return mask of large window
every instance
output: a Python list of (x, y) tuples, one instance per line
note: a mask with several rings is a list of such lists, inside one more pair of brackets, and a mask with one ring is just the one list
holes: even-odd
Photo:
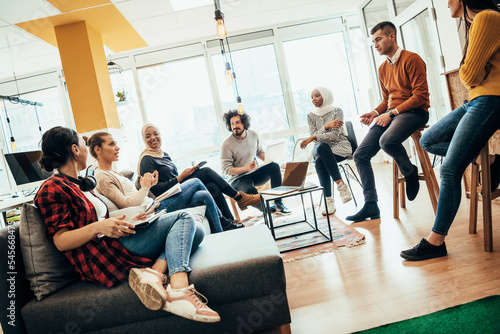
[[(273, 45), (265, 45), (261, 46), (232, 52), (233, 65), (237, 76), (237, 82), (240, 95), (243, 101), (244, 110), (251, 116), (251, 127), (261, 135), (286, 130), (290, 128), (286, 111), (282, 89)], [(222, 108), (224, 112), (230, 109), (236, 109), (237, 107), (233, 91), (234, 86), (227, 86), (224, 74), (224, 65), (221, 54), (212, 56), (217, 80), (218, 90), (221, 96)]]
[(315, 108), (311, 102), (311, 93), (314, 87), (323, 86), (331, 90), (334, 97), (334, 105), (340, 107), (344, 112), (344, 117), (347, 118), (357, 114), (351, 75), (349, 67), (343, 34), (341, 32), (283, 42), (288, 71), (293, 94), (298, 126), (302, 126), (307, 125), (307, 114)]
[(158, 126), (161, 132), (163, 150), (172, 155), (177, 155), (191, 151), (194, 155), (200, 150), (215, 147), (221, 144), (221, 140), (218, 130), (217, 121), (205, 61), (201, 56), (162, 64), (139, 69), (138, 72), (141, 90), (148, 121)]

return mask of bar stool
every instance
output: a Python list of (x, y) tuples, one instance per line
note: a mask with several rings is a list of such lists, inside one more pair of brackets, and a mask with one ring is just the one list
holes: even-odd
[(488, 166), (488, 168), (481, 168), (482, 180), (482, 186), (479, 182), (479, 166), (476, 164), (472, 164), (471, 173), (470, 217), (469, 218), (469, 234), (476, 234), (477, 220), (478, 198), (481, 195), (483, 204), (483, 219), (484, 241), (484, 248), (485, 252), (493, 252), (492, 225), (492, 220), (491, 201), (500, 196), (500, 189), (491, 189), (490, 163), (488, 142), (486, 143), (480, 153), (481, 159), (481, 166)]
[[(419, 180), (425, 181), (434, 211), (436, 213), (439, 194), (439, 186), (427, 152), (420, 146), (421, 131), (430, 126), (426, 125), (425, 127), (419, 129), (412, 134), (411, 137), (413, 139), (422, 171), (418, 176)], [(393, 159), (393, 214), (394, 218), (399, 218), (399, 206), (404, 209), (406, 206), (405, 191), (405, 178), (400, 174), (399, 169), (395, 161)]]

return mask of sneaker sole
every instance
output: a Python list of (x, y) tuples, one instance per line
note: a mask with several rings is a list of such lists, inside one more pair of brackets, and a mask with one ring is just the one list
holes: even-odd
[(199, 322), (207, 323), (211, 323), (220, 322), (220, 316), (205, 316), (194, 314), (184, 309), (176, 307), (172, 307), (171, 303), (166, 302), (164, 310), (168, 312), (182, 317), (188, 319)]
[(404, 259), (410, 261), (421, 261), (436, 258), (447, 256), (447, 253), (443, 254), (434, 255), (420, 256), (413, 256), (405, 254), (402, 252), (401, 251), (400, 256)]
[(342, 198), (341, 199), (341, 200), (343, 204), (347, 203), (352, 200), (352, 197), (346, 199)]
[[(336, 211), (336, 209), (332, 212), (329, 211), (329, 215), (331, 215), (335, 213)], [(323, 216), (327, 216), (326, 213), (327, 212), (323, 212), (321, 213)]]
[(129, 277), (129, 285), (139, 298), (142, 303), (149, 309), (154, 310), (160, 310), (166, 302), (166, 293), (162, 293), (156, 285), (141, 282), (139, 273), (141, 272), (137, 268), (133, 268), (130, 272)]
[(286, 216), (293, 214), (291, 213), (293, 212), (285, 213), (284, 213), (280, 211), (276, 211), (275, 213), (279, 215)]

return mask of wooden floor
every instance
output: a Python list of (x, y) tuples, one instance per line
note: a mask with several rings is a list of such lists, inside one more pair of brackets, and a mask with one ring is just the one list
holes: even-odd
[[(366, 244), (333, 252), (310, 258), (285, 264), (287, 283), (287, 292), (292, 318), (291, 331), (295, 334), (349, 333), (426, 314), (500, 293), (500, 209), (497, 204), (493, 207), (494, 237), (494, 253), (484, 253), (483, 248), (482, 219), (479, 220), (478, 234), (468, 235), (468, 200), (463, 196), (460, 209), (447, 238), (448, 257), (414, 263), (405, 261), (399, 256), (401, 250), (413, 247), (423, 237), (427, 237), (433, 224), (434, 215), (425, 184), (421, 181), (421, 189), (415, 201), (407, 203), (407, 209), (400, 209), (400, 219), (394, 219), (392, 213), (392, 166), (388, 164), (374, 165), (382, 219), (357, 223), (350, 225), (366, 236)], [(337, 199), (337, 216), (341, 219), (358, 211), (352, 201), (344, 205)], [(358, 186), (352, 190), (362, 203), (362, 189)], [(260, 333), (277, 333), (277, 331), (266, 331)]]

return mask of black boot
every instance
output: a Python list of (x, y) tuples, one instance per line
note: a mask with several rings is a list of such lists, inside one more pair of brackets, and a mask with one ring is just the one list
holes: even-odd
[(346, 220), (351, 220), (355, 222), (358, 222), (367, 220), (368, 218), (372, 219), (376, 219), (380, 218), (380, 211), (376, 202), (366, 202), (363, 207), (359, 212), (354, 215), (346, 217)]
[(417, 166), (413, 165), (412, 164), (412, 169), (411, 173), (406, 176), (405, 175), (406, 187), (406, 193), (408, 200), (413, 201), (416, 197), (419, 191), (419, 187), (418, 170)]
[(222, 216), (220, 218), (221, 224), (223, 231), (226, 231), (244, 227), (244, 224), (243, 224), (238, 221), (233, 220), (225, 218), (226, 217)]

